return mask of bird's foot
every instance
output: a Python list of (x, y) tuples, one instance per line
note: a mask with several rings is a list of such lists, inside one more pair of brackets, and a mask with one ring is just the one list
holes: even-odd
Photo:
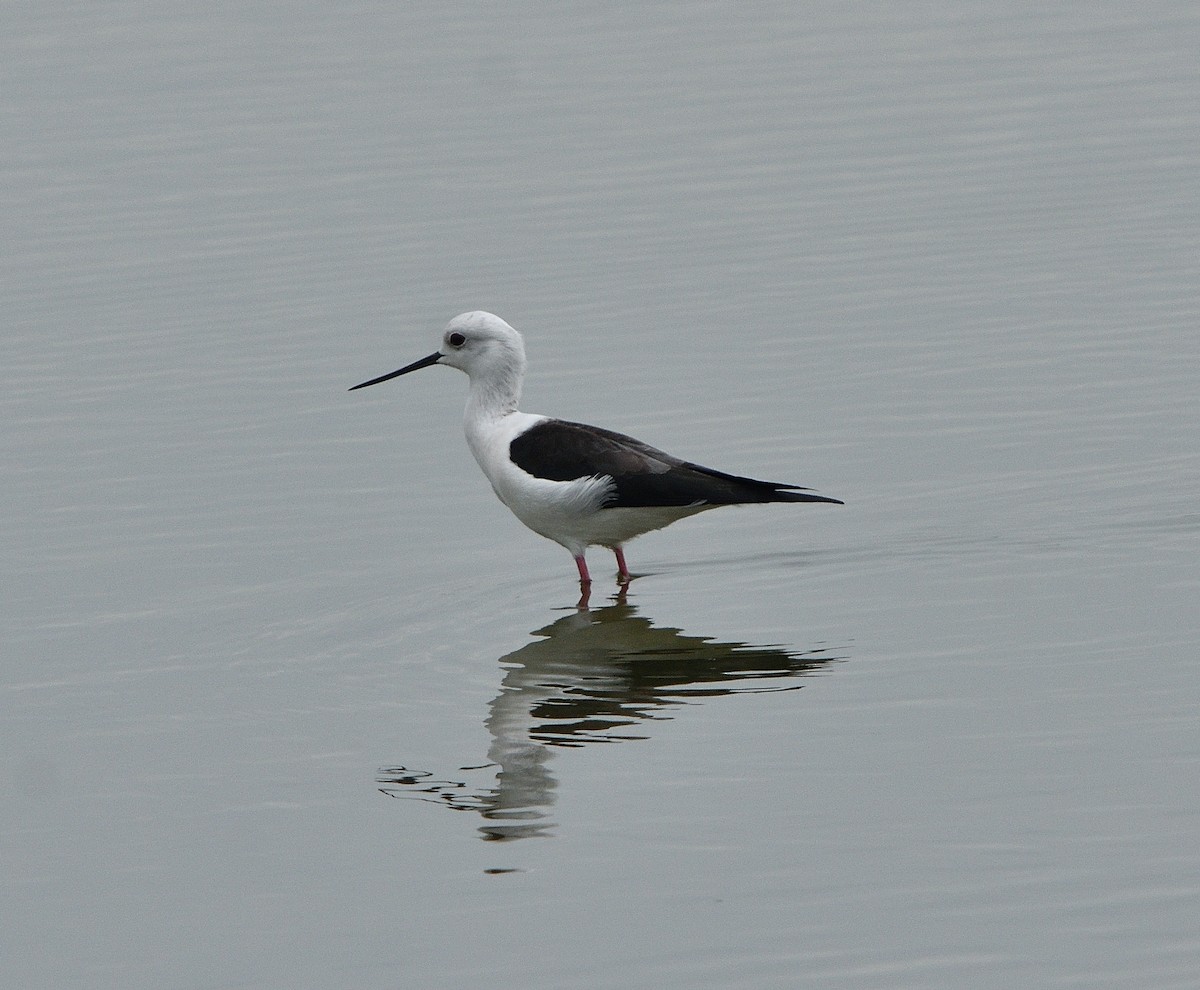
[(626, 587), (633, 578), (628, 569), (622, 548), (616, 546), (613, 550), (618, 566), (617, 583)]

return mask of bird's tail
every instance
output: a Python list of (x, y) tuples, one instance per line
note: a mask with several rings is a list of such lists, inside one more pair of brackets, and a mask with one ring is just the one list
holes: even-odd
[(841, 500), (816, 494), (809, 489), (798, 486), (764, 481), (729, 474), (688, 462), (686, 467), (725, 484), (718, 486), (721, 494), (716, 498), (710, 497), (716, 493), (710, 490), (708, 500), (716, 504), (734, 504), (780, 502), (820, 502), (843, 505)]

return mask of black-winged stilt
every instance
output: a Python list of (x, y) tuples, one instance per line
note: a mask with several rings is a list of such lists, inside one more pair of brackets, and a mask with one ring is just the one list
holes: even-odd
[(586, 548), (595, 544), (614, 551), (620, 584), (630, 580), (622, 546), (635, 536), (664, 527), (678, 520), (719, 506), (774, 502), (807, 502), (844, 503), (794, 486), (739, 477), (688, 462), (625, 435), (595, 427), (517, 411), (527, 364), (522, 336), (498, 316), (484, 312), (467, 312), (452, 319), (444, 331), (440, 350), (389, 374), (352, 386), (354, 391), (433, 365), (446, 365), (464, 371), (471, 379), (463, 426), (470, 449), (500, 500), (531, 530), (565, 547), (573, 555), (585, 591), (591, 580), (585, 559)]

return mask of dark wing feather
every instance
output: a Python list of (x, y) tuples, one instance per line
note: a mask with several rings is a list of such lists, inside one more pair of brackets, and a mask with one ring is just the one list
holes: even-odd
[(838, 500), (808, 493), (806, 489), (731, 475), (682, 460), (631, 437), (601, 428), (559, 420), (542, 420), (510, 443), (510, 458), (519, 468), (537, 477), (559, 482), (606, 475), (614, 480), (614, 490), (605, 508), (742, 504), (769, 502), (828, 502), (843, 504)]

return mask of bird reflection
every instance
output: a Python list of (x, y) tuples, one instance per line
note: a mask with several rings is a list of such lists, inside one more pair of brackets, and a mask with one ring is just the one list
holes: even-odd
[(488, 840), (507, 840), (545, 835), (554, 827), (547, 814), (554, 801), (555, 780), (548, 767), (555, 749), (647, 738), (653, 722), (671, 719), (671, 711), (693, 702), (739, 693), (798, 690), (798, 678), (840, 658), (824, 648), (800, 653), (688, 635), (669, 627), (657, 627), (620, 596), (613, 604), (595, 609), (581, 608), (534, 632), (535, 640), (499, 660), (506, 671), (485, 723), (493, 739), (486, 764), (459, 768), (461, 774), (487, 774), (489, 781), (437, 779), (433, 773), (397, 766), (380, 770), (378, 780), (385, 795), (430, 801), (455, 810), (476, 811), (485, 821), (480, 830)]

